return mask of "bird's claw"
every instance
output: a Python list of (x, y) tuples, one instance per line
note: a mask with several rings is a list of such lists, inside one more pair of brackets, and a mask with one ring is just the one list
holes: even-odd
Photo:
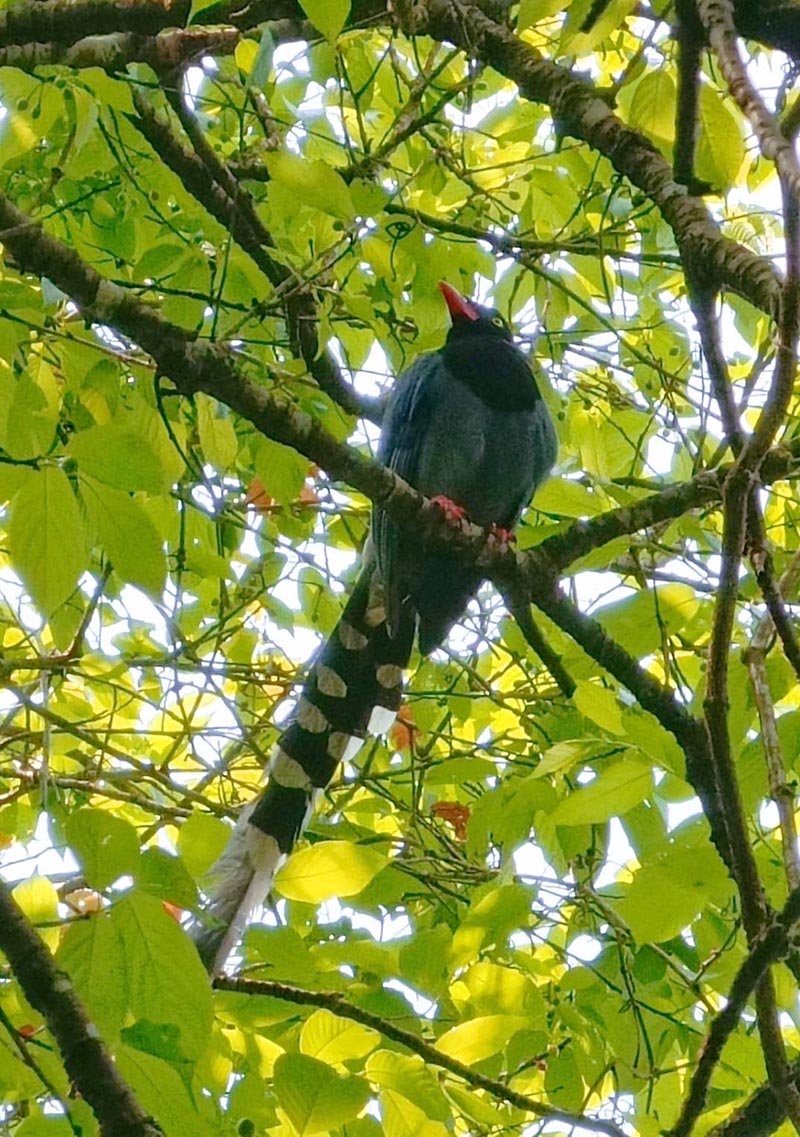
[(460, 522), (466, 517), (466, 513), (464, 509), (451, 499), (444, 495), (437, 495), (431, 498), (431, 503), (436, 506), (442, 511), (449, 522), (454, 523)]
[(489, 529), (487, 544), (501, 552), (506, 552), (516, 541), (516, 536), (511, 530), (492, 524)]

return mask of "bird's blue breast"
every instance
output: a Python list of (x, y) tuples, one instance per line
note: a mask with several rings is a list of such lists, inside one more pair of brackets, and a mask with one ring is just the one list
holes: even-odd
[[(556, 438), (551, 420), (527, 362), (510, 341), (492, 340), (489, 352), (482, 337), (472, 337), (468, 343), (475, 353), (464, 355), (463, 344), (421, 357), (398, 379), (387, 403), (379, 452), (380, 459), (428, 497), (444, 495), (463, 508), (474, 523), (512, 528), (528, 504), (537, 485), (546, 477), (556, 458)], [(441, 642), (453, 621), (458, 618), (480, 583), (480, 572), (449, 555), (422, 550), (412, 534), (400, 531), (379, 507), (374, 514), (373, 533), (378, 565), (385, 587), (387, 618), (391, 636), (398, 633), (402, 612), (418, 612), (420, 651), (427, 652)]]

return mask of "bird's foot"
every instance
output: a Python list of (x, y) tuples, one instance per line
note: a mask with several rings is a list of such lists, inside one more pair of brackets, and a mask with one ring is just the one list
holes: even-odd
[(431, 503), (435, 505), (442, 511), (449, 522), (454, 523), (460, 522), (466, 518), (466, 511), (451, 499), (444, 495), (437, 495), (431, 498)]
[(494, 548), (501, 552), (507, 552), (511, 545), (516, 543), (516, 536), (511, 530), (492, 524), (489, 528), (487, 543)]

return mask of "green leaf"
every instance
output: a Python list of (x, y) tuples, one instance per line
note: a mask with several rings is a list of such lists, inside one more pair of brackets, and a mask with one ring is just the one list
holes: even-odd
[(275, 886), (280, 894), (290, 899), (312, 903), (320, 903), (335, 897), (356, 896), (388, 862), (388, 855), (372, 846), (358, 845), (348, 841), (337, 840), (321, 842), (294, 852), (276, 875)]
[(517, 883), (500, 887), (495, 886), (477, 897), (453, 938), (451, 961), (452, 967), (460, 967), (476, 958), (481, 949), (488, 944), (501, 944), (510, 931), (524, 927), (529, 919), (533, 897), (531, 889)]
[(34, 924), (54, 921), (58, 914), (58, 895), (54, 886), (50, 880), (36, 873), (13, 888), (13, 895), (14, 899), (28, 919)]
[(127, 493), (86, 476), (80, 478), (81, 495), (90, 521), (96, 530), (115, 571), (120, 578), (149, 592), (156, 597), (160, 597), (165, 583), (167, 566), (161, 539), (150, 518), (139, 503)]
[(568, 1047), (561, 1050), (548, 1061), (545, 1076), (546, 1089), (554, 1104), (570, 1110), (579, 1110), (584, 1100), (586, 1090), (577, 1064), (574, 1048)]
[[(87, 1124), (90, 1131), (93, 1119), (92, 1115), (79, 1121), (77, 1116), (84, 1107), (89, 1114), (88, 1105), (71, 1103), (69, 1120), (63, 1116), (55, 1116), (43, 1113), (35, 1106), (26, 1108), (28, 1115), (22, 1123), (14, 1129), (14, 1137), (75, 1137), (76, 1132), (84, 1132), (83, 1125)], [(30, 1094), (31, 1099), (37, 1097), (35, 1088)], [(29, 1074), (35, 1074), (30, 1069)], [(26, 1082), (30, 1084), (29, 1078)]]
[(367, 1082), (358, 1077), (340, 1077), (325, 1063), (303, 1054), (284, 1054), (276, 1061), (274, 1069), (274, 1088), (280, 1104), (300, 1137), (336, 1129), (359, 1114), (369, 1099), (370, 1091)]
[(7, 408), (2, 436), (2, 444), (9, 456), (17, 460), (27, 460), (47, 454), (52, 445), (57, 423), (57, 416), (50, 407), (44, 390), (28, 373), (23, 373), (15, 380), (9, 375), (0, 376), (0, 405), (6, 404)]
[(645, 866), (636, 873), (632, 884), (623, 898), (614, 905), (616, 909), (629, 928), (637, 943), (658, 943), (669, 939), (678, 934), (691, 923), (706, 903), (703, 892), (687, 888), (685, 880), (677, 879), (668, 869), (657, 866)]
[(365, 1057), (381, 1042), (379, 1032), (338, 1016), (322, 1007), (309, 1017), (303, 1025), (300, 1037), (300, 1049), (302, 1053), (329, 1064), (340, 1063), (349, 1059)]
[(169, 487), (160, 458), (147, 438), (140, 433), (119, 423), (110, 422), (105, 424), (93, 426), (81, 431), (73, 436), (67, 450), (68, 455), (76, 460), (81, 474), (121, 490), (142, 490), (156, 495)]
[(614, 692), (593, 682), (578, 679), (573, 699), (576, 707), (585, 716), (610, 733), (618, 735), (625, 734), (620, 705)]
[(394, 1091), (434, 1120), (445, 1121), (449, 1116), (448, 1106), (435, 1075), (418, 1055), (406, 1055), (385, 1049), (381, 1049), (372, 1054), (366, 1063), (365, 1072), (368, 1078), (382, 1089)]
[(556, 516), (576, 518), (591, 517), (607, 508), (607, 500), (603, 494), (593, 491), (576, 481), (564, 478), (549, 478), (536, 493), (535, 504), (538, 510)]
[(190, 874), (195, 878), (202, 876), (213, 865), (224, 849), (230, 836), (230, 830), (222, 820), (207, 813), (194, 812), (180, 827), (176, 844)]
[(563, 0), (521, 0), (517, 21), (517, 30), (521, 31), (533, 26), (551, 16), (563, 12)]
[(108, 1044), (116, 1037), (124, 1021), (126, 1010), (126, 983), (123, 948), (110, 913), (101, 911), (81, 920), (73, 922), (67, 929), (57, 954), (57, 963), (70, 974), (79, 997)]
[(46, 618), (73, 593), (83, 571), (88, 567), (84, 527), (75, 496), (64, 471), (52, 466), (46, 466), (27, 480), (13, 499), (9, 527), (9, 548), (12, 565), (19, 574), (37, 606)]
[(138, 1101), (148, 1115), (154, 1118), (167, 1137), (219, 1137), (223, 1129), (216, 1107), (206, 1095), (191, 1092), (172, 1064), (139, 1048), (120, 1045), (115, 1055), (115, 1060), (124, 1079), (129, 1083)]
[(319, 630), (326, 636), (332, 632), (341, 615), (341, 610), (324, 577), (315, 569), (308, 566), (299, 573), (298, 588), (302, 610), (310, 625)]
[(409, 983), (433, 996), (439, 995), (447, 983), (449, 972), (447, 963), (452, 943), (452, 933), (449, 927), (442, 923), (431, 929), (419, 929), (413, 937), (400, 949), (400, 972)]
[(263, 484), (265, 491), (278, 504), (287, 504), (296, 500), (308, 474), (309, 466), (308, 459), (289, 448), (267, 439), (259, 439), (254, 459), (255, 469)]
[(529, 1028), (532, 1021), (527, 1017), (516, 1015), (489, 1015), (479, 1017), (451, 1028), (437, 1041), (437, 1047), (446, 1054), (467, 1064), (474, 1064), (503, 1050), (515, 1033)]
[(555, 808), (550, 819), (554, 825), (579, 825), (601, 823), (615, 816), (621, 816), (647, 797), (652, 792), (653, 778), (651, 767), (635, 760), (627, 759), (603, 770), (592, 782), (579, 788)]
[(530, 978), (518, 969), (497, 964), (488, 960), (482, 960), (469, 968), (463, 979), (470, 994), (469, 1005), (476, 1013), (486, 1015), (501, 1013), (508, 1015), (520, 1014), (524, 1011), (529, 1028), (533, 1022), (544, 1021), (546, 1011), (542, 995)]
[(448, 1137), (451, 1131), (443, 1122), (429, 1119), (423, 1111), (411, 1103), (405, 1096), (390, 1088), (382, 1088), (379, 1093), (384, 1137)]
[(740, 121), (725, 98), (708, 84), (704, 82), (700, 87), (698, 113), (700, 132), (697, 149), (696, 170), (698, 176), (710, 182), (718, 192), (726, 192), (735, 184), (746, 154)]
[(262, 90), (266, 85), (272, 66), (272, 61), (276, 44), (270, 31), (269, 24), (265, 22), (258, 47), (251, 65), (247, 72), (248, 76), (248, 85), (257, 90)]
[[(269, 157), (267, 162), (271, 179), (292, 193), (299, 203), (310, 206), (338, 219), (348, 222), (354, 219), (355, 211), (349, 189), (340, 175), (323, 161), (302, 158), (286, 153)], [(329, 0), (322, 0), (326, 8)]]
[(158, 900), (140, 891), (125, 896), (113, 909), (112, 917), (124, 947), (128, 1005), (135, 1016), (157, 1023), (176, 1024), (180, 1029), (183, 1050), (190, 1058), (199, 1055), (208, 1046), (212, 1019), (211, 991), (205, 970), (185, 931), (166, 913)]
[(105, 889), (121, 876), (135, 873), (139, 864), (140, 855), (139, 840), (135, 829), (127, 822), (103, 810), (84, 808), (74, 813), (67, 819), (66, 830), (67, 838), (78, 858), (90, 886), (101, 891)]
[[(18, 1101), (33, 1101), (42, 1091), (42, 1083), (35, 1070), (25, 1064), (6, 1043), (0, 1046), (0, 1093), (3, 1103), (14, 1103)], [(68, 1137), (61, 1129), (53, 1128), (51, 1137)], [(43, 1118), (39, 1117), (40, 1133), (42, 1132), (41, 1125)], [(15, 1133), (21, 1132), (21, 1127), (15, 1129)]]
[(181, 860), (156, 847), (151, 847), (143, 851), (139, 868), (136, 875), (138, 884), (151, 894), (182, 908), (191, 908), (197, 904), (197, 889)]
[(299, 0), (300, 6), (313, 24), (330, 42), (334, 42), (344, 26), (350, 12), (350, 0)]
[(234, 427), (226, 408), (221, 407), (218, 401), (200, 392), (196, 397), (198, 434), (205, 459), (222, 472), (230, 470), (233, 466), (238, 452), (238, 441)]
[(670, 145), (674, 136), (675, 108), (676, 87), (674, 78), (668, 69), (660, 68), (643, 75), (636, 87), (632, 98), (628, 117), (632, 126), (636, 127), (663, 146)]
[(643, 589), (616, 604), (608, 606), (601, 612), (601, 622), (608, 633), (623, 644), (631, 653), (640, 656), (661, 647), (663, 642), (663, 630), (670, 634), (678, 633), (697, 611), (699, 606), (696, 593), (690, 586), (679, 583), (672, 583), (652, 589)]
[(626, 892), (613, 904), (628, 926), (638, 943), (661, 943), (677, 935), (712, 903), (722, 909), (730, 900), (731, 883), (717, 856), (708, 846), (701, 843), (694, 847), (675, 843), (656, 860), (639, 868)]

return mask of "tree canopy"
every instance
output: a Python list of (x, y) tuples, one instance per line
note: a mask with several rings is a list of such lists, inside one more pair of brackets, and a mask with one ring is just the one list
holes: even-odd
[[(797, 346), (800, 296), (800, 175), (793, 142), (800, 123), (800, 6), (792, 0), (572, 0), (191, 0), (24, 0), (0, 11), (0, 633), (2, 637), (0, 973), (0, 1128), (14, 1137), (52, 1134), (421, 1137), (509, 1132), (764, 1135), (800, 1122), (800, 956), (791, 933), (800, 905), (795, 803), (800, 731)], [(443, 651), (413, 660), (398, 721), (342, 767), (225, 973), (210, 984), (185, 928), (241, 807), (252, 799), (314, 649), (335, 625), (368, 532), (372, 501), (425, 541), (479, 562), (490, 580)], [(384, 395), (395, 375), (446, 335), (439, 279), (501, 310), (526, 344), (559, 433), (559, 462), (505, 550), (472, 525), (456, 526), (373, 458)]]

